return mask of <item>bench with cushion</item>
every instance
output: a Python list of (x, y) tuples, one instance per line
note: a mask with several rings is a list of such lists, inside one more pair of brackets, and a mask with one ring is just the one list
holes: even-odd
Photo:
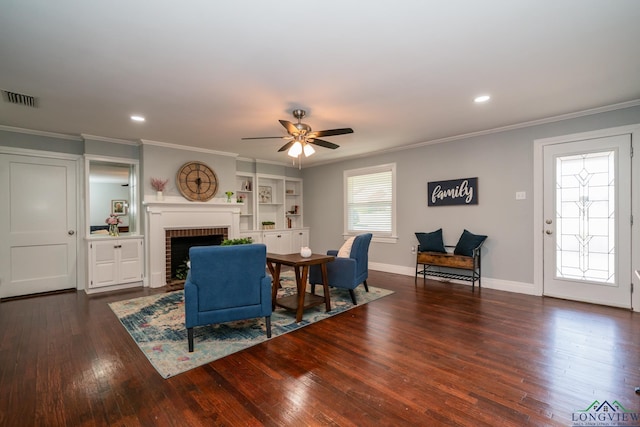
[[(416, 265), (415, 282), (420, 273), (425, 280), (427, 276), (431, 276), (472, 282), (472, 289), (474, 289), (476, 280), (481, 288), (481, 248), (487, 236), (474, 234), (465, 229), (455, 247), (443, 245), (442, 228), (430, 233), (415, 233), (419, 242), (416, 259)], [(447, 248), (453, 248), (453, 252), (448, 251)]]

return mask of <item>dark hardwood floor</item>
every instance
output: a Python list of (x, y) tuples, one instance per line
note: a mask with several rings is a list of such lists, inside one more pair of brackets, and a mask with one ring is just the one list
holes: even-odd
[(454, 425), (469, 426), (572, 426), (574, 411), (586, 409), (595, 400), (621, 403), (627, 410), (640, 413), (640, 395), (634, 394), (634, 386), (640, 385), (640, 315), (626, 310), (484, 289), (473, 294), (469, 286), (419, 280), (415, 287), (413, 277), (370, 271), (369, 285), (395, 290), (395, 294), (274, 339), (167, 380), (160, 378), (106, 304), (159, 291), (141, 289), (89, 296), (75, 292), (0, 302), (0, 426), (309, 426), (316, 425), (347, 426)]

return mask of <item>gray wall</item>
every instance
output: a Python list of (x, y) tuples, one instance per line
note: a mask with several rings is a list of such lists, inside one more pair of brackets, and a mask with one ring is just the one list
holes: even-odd
[(224, 197), (225, 191), (234, 191), (235, 187), (236, 159), (232, 156), (227, 156), (192, 150), (187, 150), (144, 143), (141, 148), (141, 173), (143, 200), (155, 200), (156, 191), (151, 186), (150, 182), (151, 178), (168, 179), (169, 183), (164, 193), (166, 198), (178, 197), (184, 200), (178, 189), (176, 182), (177, 172), (186, 162), (197, 161), (205, 163), (215, 171), (219, 184), (216, 198)]
[(0, 129), (0, 146), (33, 150), (48, 151), (69, 154), (80, 155), (84, 154), (84, 142), (82, 138), (78, 137), (61, 138), (59, 137), (17, 132)]
[[(448, 142), (303, 169), (304, 191), (305, 225), (311, 227), (310, 244), (315, 253), (338, 248), (343, 241), (343, 170), (396, 162), (397, 168), (397, 187), (398, 243), (371, 243), (369, 262), (404, 267), (404, 272), (415, 267), (415, 256), (410, 251), (410, 247), (418, 244), (413, 232), (434, 230), (443, 227), (445, 244), (455, 245), (463, 229), (489, 236), (483, 248), (483, 277), (530, 284), (533, 283), (533, 141), (537, 139), (640, 123), (640, 106), (625, 109)], [(427, 182), (478, 176), (479, 204), (474, 206), (427, 207)], [(515, 191), (526, 191), (526, 200), (515, 200)]]

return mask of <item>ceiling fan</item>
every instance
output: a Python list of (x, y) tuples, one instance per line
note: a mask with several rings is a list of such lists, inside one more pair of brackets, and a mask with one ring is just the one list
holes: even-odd
[(291, 113), (299, 122), (293, 123), (286, 120), (278, 120), (286, 130), (289, 136), (257, 137), (242, 138), (242, 140), (267, 139), (284, 139), (289, 141), (277, 151), (280, 152), (288, 150), (288, 155), (295, 158), (304, 152), (306, 158), (316, 152), (310, 144), (314, 144), (320, 146), (331, 149), (335, 149), (340, 146), (331, 142), (319, 139), (321, 137), (334, 136), (353, 133), (353, 129), (347, 128), (334, 129), (319, 131), (313, 131), (309, 125), (301, 122), (301, 119), (306, 116), (306, 111), (300, 109), (296, 109)]

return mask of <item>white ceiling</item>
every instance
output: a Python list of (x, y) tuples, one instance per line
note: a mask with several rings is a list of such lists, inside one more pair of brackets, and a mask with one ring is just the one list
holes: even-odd
[[(278, 119), (295, 121), (290, 112), (296, 107), (308, 111), (304, 121), (315, 130), (352, 127), (356, 133), (325, 138), (341, 146), (337, 151), (321, 148), (304, 163), (332, 161), (339, 158), (406, 146), (623, 103), (636, 105), (640, 97), (640, 1), (634, 0), (403, 0), (389, 1), (321, 0), (248, 0), (228, 1), (114, 0), (106, 1), (60, 0), (0, 0), (0, 88), (38, 97), (38, 109), (0, 102), (0, 125), (75, 135), (85, 134), (129, 140), (141, 139), (235, 153), (243, 157), (286, 162), (286, 153), (276, 153), (283, 140), (240, 141), (242, 137), (285, 135)], [(475, 105), (473, 97), (487, 93), (493, 97), (489, 104)], [(146, 123), (133, 123), (128, 117), (134, 113), (146, 116)]]

